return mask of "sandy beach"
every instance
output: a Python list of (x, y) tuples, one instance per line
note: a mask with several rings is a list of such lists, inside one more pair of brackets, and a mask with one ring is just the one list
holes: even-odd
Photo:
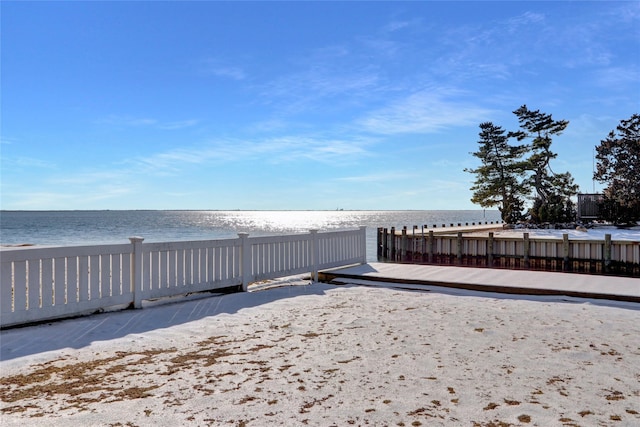
[(422, 292), (381, 287), (298, 284), (240, 294), (218, 296), (3, 331), (0, 392), (2, 425), (63, 426), (174, 426), (178, 425), (221, 426), (308, 425), (323, 426), (507, 426), (511, 425), (564, 426), (640, 426), (640, 305), (489, 294), (467, 292), (454, 295), (437, 288)]

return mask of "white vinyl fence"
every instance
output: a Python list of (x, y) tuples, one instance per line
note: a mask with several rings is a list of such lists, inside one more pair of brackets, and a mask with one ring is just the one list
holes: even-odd
[(28, 248), (5, 248), (0, 251), (0, 327), (4, 327), (45, 320), (80, 315), (115, 307), (141, 307), (143, 300), (235, 287), (246, 291), (249, 283), (280, 277), (308, 273), (317, 281), (317, 271), (344, 265), (366, 263), (366, 228), (362, 227), (358, 230), (327, 232), (311, 231), (307, 234), (258, 237), (249, 237), (247, 233), (240, 233), (237, 239), (179, 242), (143, 243), (144, 238), (132, 237), (129, 244), (122, 244), (70, 247)]

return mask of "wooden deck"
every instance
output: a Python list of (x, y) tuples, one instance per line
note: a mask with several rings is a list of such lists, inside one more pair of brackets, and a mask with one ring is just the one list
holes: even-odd
[(610, 233), (599, 239), (570, 238), (570, 233), (565, 233), (560, 237), (529, 235), (529, 230), (502, 232), (502, 226), (498, 224), (471, 225), (441, 228), (403, 227), (399, 232), (395, 229), (378, 228), (376, 245), (377, 253), (377, 261), (438, 265), (450, 265), (472, 267), (506, 268), (545, 271), (554, 271), (635, 277), (640, 278), (640, 242), (628, 240), (613, 240)]
[(554, 272), (513, 270), (482, 268), (388, 263), (370, 263), (361, 265), (324, 271), (319, 274), (319, 281), (338, 284), (360, 284), (383, 283), (418, 289), (434, 286), (475, 291), (509, 294), (548, 296), (561, 296), (640, 303), (640, 280), (636, 278), (607, 276)]

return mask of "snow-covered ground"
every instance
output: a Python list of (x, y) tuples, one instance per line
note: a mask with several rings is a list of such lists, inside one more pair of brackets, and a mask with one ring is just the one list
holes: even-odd
[(452, 295), (438, 292), (415, 292), (390, 288), (315, 284), (280, 287), (240, 294), (213, 297), (10, 330), (1, 332), (0, 425), (54, 426), (58, 425), (145, 426), (385, 425), (393, 426), (586, 425), (640, 426), (640, 304), (617, 306), (583, 300), (569, 302), (542, 298), (473, 294)]

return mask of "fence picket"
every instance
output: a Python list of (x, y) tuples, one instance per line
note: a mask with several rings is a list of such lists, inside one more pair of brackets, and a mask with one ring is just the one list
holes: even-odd
[(78, 281), (78, 275), (79, 263), (78, 257), (67, 257), (66, 260), (66, 298), (65, 303), (68, 304), (75, 303), (80, 301), (80, 289)]
[(0, 313), (8, 313), (13, 311), (13, 305), (15, 290), (13, 275), (13, 267), (12, 263), (6, 262), (1, 262), (0, 282), (7, 285), (0, 287)]
[(184, 249), (177, 249), (176, 252), (176, 268), (177, 266), (176, 273), (176, 287), (180, 287), (184, 285), (185, 253)]
[(122, 288), (122, 279), (121, 254), (111, 255), (111, 288), (112, 296), (118, 296), (123, 295)]
[(14, 311), (25, 311), (27, 308), (27, 261), (19, 261), (14, 264)]
[(99, 257), (100, 267), (100, 297), (103, 298), (112, 295), (111, 290), (111, 254), (104, 254)]
[(41, 260), (35, 260), (29, 262), (28, 273), (28, 279), (27, 308), (30, 310), (36, 309), (41, 307), (41, 290), (40, 286)]
[(53, 297), (54, 299), (53, 290), (54, 281), (53, 272), (53, 259), (50, 258), (41, 260), (41, 307), (51, 307), (53, 304)]
[(201, 248), (199, 251), (199, 266), (198, 283), (206, 283), (208, 282), (207, 277), (207, 252), (206, 248)]
[(131, 258), (130, 254), (122, 254), (120, 258), (121, 272), (121, 279), (122, 283), (121, 290), (121, 295), (131, 295), (131, 279), (132, 275), (131, 266)]
[(91, 300), (95, 300), (100, 298), (100, 257), (95, 255), (89, 257), (89, 285), (90, 289), (89, 292), (89, 296)]
[(53, 305), (58, 306), (63, 305), (67, 303), (67, 277), (66, 273), (67, 267), (66, 258), (59, 257), (61, 258), (55, 258), (53, 266), (54, 272), (54, 277), (53, 281), (54, 285), (53, 298)]

